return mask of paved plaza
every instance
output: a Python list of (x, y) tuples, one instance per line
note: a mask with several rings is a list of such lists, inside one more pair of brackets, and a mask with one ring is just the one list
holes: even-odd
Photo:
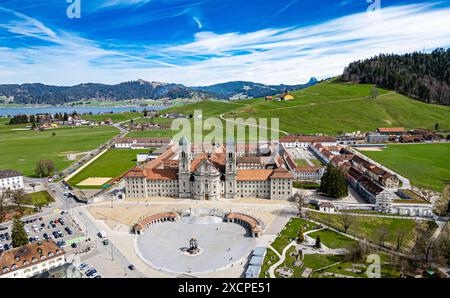
[[(220, 217), (206, 216), (199, 216), (197, 217), (184, 217), (177, 222), (167, 222), (154, 225), (147, 229), (144, 234), (137, 237), (136, 247), (138, 254), (143, 260), (146, 263), (155, 269), (174, 274), (186, 273), (201, 274), (218, 271), (247, 261), (247, 258), (256, 245), (256, 239), (252, 238), (248, 230), (237, 224), (223, 222)], [(194, 237), (198, 240), (198, 245), (202, 251), (199, 255), (193, 256), (187, 255), (183, 250), (189, 247), (189, 240)]]

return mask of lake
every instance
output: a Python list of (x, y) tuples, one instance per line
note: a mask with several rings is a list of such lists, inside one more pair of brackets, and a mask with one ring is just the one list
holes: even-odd
[(22, 114), (38, 114), (49, 113), (53, 114), (58, 113), (71, 113), (75, 110), (78, 114), (82, 114), (89, 113), (96, 114), (111, 113), (109, 112), (117, 113), (135, 111), (141, 111), (145, 109), (149, 110), (161, 110), (167, 108), (166, 106), (160, 106), (138, 107), (79, 107), (73, 106), (75, 107), (10, 107), (0, 107), (0, 116), (10, 115), (12, 116)]

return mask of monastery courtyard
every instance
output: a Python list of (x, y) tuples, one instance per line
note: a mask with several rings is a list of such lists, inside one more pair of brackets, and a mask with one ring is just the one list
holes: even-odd
[[(250, 254), (255, 247), (262, 246), (268, 246), (275, 238), (292, 216), (296, 214), (295, 204), (285, 201), (257, 199), (245, 199), (210, 201), (201, 201), (166, 198), (161, 197), (149, 199), (127, 199), (123, 201), (104, 201), (80, 208), (94, 223), (98, 229), (106, 232), (110, 241), (130, 263), (146, 277), (174, 277), (182, 275), (188, 275), (198, 277), (240, 277), (245, 270)], [(262, 223), (263, 231), (261, 237), (257, 238), (252, 237), (248, 229), (236, 223), (226, 223), (220, 217), (227, 212), (241, 213), (250, 215)], [(137, 235), (132, 232), (132, 228), (139, 219), (164, 212), (176, 212), (183, 215), (190, 212), (191, 216), (182, 216), (178, 221), (157, 223), (147, 228), (142, 235)], [(197, 239), (200, 253), (194, 256), (187, 255), (185, 251), (191, 238)], [(213, 212), (216, 216), (210, 216)]]

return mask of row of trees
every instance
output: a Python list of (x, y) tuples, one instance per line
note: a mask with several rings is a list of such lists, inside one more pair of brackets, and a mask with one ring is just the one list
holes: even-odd
[(344, 81), (375, 84), (381, 87), (397, 91), (408, 96), (425, 102), (446, 105), (450, 105), (450, 49), (436, 49), (431, 54), (416, 52), (411, 54), (397, 55), (381, 55), (368, 59), (351, 63), (344, 71), (342, 78)]

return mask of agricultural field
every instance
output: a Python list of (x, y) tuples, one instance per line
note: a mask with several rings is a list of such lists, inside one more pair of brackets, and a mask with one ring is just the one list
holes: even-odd
[(450, 143), (442, 143), (440, 144), (402, 144), (388, 145), (388, 148), (381, 151), (364, 151), (362, 153), (404, 176), (410, 179), (412, 184), (424, 188), (442, 192), (445, 184), (450, 182)]
[(33, 177), (36, 175), (34, 170), (37, 161), (45, 159), (53, 160), (57, 169), (62, 171), (74, 161), (67, 160), (67, 154), (81, 153), (90, 151), (117, 135), (120, 132), (115, 128), (110, 126), (96, 127), (71, 127), (52, 130), (41, 131), (17, 130), (13, 129), (23, 129), (25, 125), (17, 125), (13, 126), (5, 125), (0, 125), (0, 164), (0, 168), (17, 170), (28, 176)]
[(104, 114), (83, 115), (82, 118), (86, 120), (93, 121), (102, 122), (100, 121), (105, 121), (108, 119), (110, 119), (115, 123), (121, 122), (140, 117), (144, 116), (143, 115), (142, 113), (134, 112), (123, 112), (125, 113)]
[[(69, 180), (68, 183), (78, 188), (84, 189), (95, 188), (100, 188), (110, 180), (117, 177), (130, 169), (136, 165), (136, 156), (140, 153), (149, 153), (149, 150), (116, 149), (110, 149)], [(96, 177), (106, 178), (100, 185), (78, 185), (87, 179)]]

